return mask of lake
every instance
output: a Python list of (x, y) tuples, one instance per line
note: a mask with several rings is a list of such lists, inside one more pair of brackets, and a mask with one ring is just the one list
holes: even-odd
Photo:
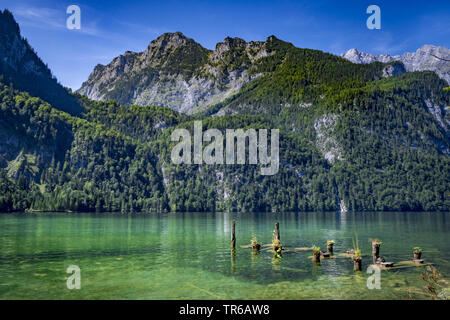
[[(428, 298), (424, 290), (425, 282), (419, 278), (425, 267), (412, 267), (381, 271), (381, 289), (367, 289), (367, 279), (372, 275), (365, 272), (372, 260), (370, 238), (379, 238), (382, 242), (380, 254), (388, 261), (400, 262), (413, 259), (413, 247), (418, 246), (423, 249), (422, 257), (426, 263), (433, 263), (445, 279), (450, 272), (449, 245), (450, 213), (394, 213), (241, 213), (237, 214), (227, 213), (108, 214), (63, 213), (0, 214), (0, 299), (402, 299), (406, 298), (423, 299)], [(249, 244), (253, 234), (261, 244), (270, 244), (275, 221), (280, 222), (281, 242), (289, 250), (278, 259), (268, 250), (263, 249), (259, 254), (239, 246)], [(319, 266), (311, 262), (312, 251), (295, 251), (295, 248), (317, 246), (326, 251), (326, 240), (335, 240), (333, 259), (323, 260)], [(352, 259), (339, 255), (351, 248), (356, 231), (363, 257), (362, 272), (354, 272)], [(81, 274), (81, 289), (68, 290), (66, 281), (70, 274), (65, 272), (70, 265), (80, 266)], [(230, 249), (230, 232), (232, 219), (236, 221), (237, 246), (234, 255)]]

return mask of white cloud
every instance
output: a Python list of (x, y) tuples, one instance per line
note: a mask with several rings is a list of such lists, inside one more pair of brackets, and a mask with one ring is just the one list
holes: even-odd
[[(11, 10), (18, 21), (20, 26), (24, 26), (48, 30), (66, 30), (66, 20), (68, 16), (65, 10), (59, 10), (50, 8), (36, 7), (19, 7), (11, 9)], [(107, 38), (111, 37), (111, 36), (101, 31), (97, 26), (97, 22), (90, 22), (88, 23), (83, 20), (83, 10), (82, 13), (82, 22), (81, 29), (73, 31), (96, 37)]]
[(36, 8), (28, 7), (26, 8), (19, 8), (11, 9), (14, 15), (21, 25), (25, 25), (39, 28), (48, 29), (60, 29), (65, 28), (64, 20), (65, 16), (55, 9), (45, 8)]

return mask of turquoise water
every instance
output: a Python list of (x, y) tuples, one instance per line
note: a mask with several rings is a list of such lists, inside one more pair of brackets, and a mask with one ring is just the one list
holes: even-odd
[[(125, 215), (119, 214), (41, 213), (37, 214), (0, 214), (0, 299), (402, 299), (407, 298), (426, 299), (425, 284), (419, 277), (426, 267), (412, 267), (381, 271), (381, 289), (368, 290), (366, 269), (371, 262), (369, 238), (382, 239), (381, 254), (388, 261), (400, 262), (412, 259), (412, 247), (422, 247), (425, 262), (434, 264), (445, 280), (450, 272), (450, 260), (448, 256), (450, 213), (348, 213), (344, 215), (337, 213), (276, 213), (235, 214), (219, 213), (184, 213)], [(239, 246), (249, 244), (253, 234), (261, 244), (270, 244), (275, 221), (280, 221), (281, 241), (288, 250), (278, 259), (268, 250), (264, 249), (258, 254)], [(315, 244), (326, 250), (326, 240), (335, 240), (334, 258), (322, 261), (320, 265), (313, 264), (310, 251), (296, 251), (295, 248), (310, 247)], [(363, 272), (354, 272), (352, 259), (339, 255), (351, 248), (356, 230), (363, 256)], [(81, 290), (69, 290), (65, 282), (69, 276), (65, 271), (72, 264), (81, 268)], [(236, 220), (237, 248), (233, 255), (230, 249), (231, 220)]]

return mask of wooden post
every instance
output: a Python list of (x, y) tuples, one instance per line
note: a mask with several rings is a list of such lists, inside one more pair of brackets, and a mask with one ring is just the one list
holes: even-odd
[(354, 264), (354, 269), (355, 273), (357, 271), (362, 271), (362, 260), (359, 256), (358, 258), (353, 258)]
[(233, 219), (232, 223), (231, 236), (231, 248), (234, 249), (235, 249), (236, 242), (235, 231), (235, 222)]
[(329, 242), (328, 240), (326, 244), (327, 246), (327, 252), (332, 255), (333, 255), (334, 240), (333, 242), (333, 240), (329, 240)]
[(378, 258), (379, 258), (380, 250), (380, 243), (374, 242), (372, 242), (372, 253), (374, 265), (376, 263)]
[(313, 253), (313, 259), (315, 263), (319, 263), (320, 265), (320, 258), (321, 254), (320, 251), (316, 253)]
[(280, 233), (279, 226), (279, 222), (276, 222), (275, 225), (275, 238), (280, 241)]

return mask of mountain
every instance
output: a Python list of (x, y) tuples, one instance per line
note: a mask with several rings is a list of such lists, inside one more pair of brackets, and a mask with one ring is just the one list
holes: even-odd
[(246, 83), (258, 77), (258, 74), (251, 74), (250, 69), (260, 58), (267, 56), (271, 53), (267, 50), (267, 42), (254, 42), (246, 43), (243, 39), (227, 37), (223, 42), (217, 44), (214, 51), (207, 50), (193, 40), (186, 37), (180, 32), (164, 34), (151, 42), (145, 51), (138, 53), (128, 51), (112, 60), (107, 66), (97, 65), (87, 80), (78, 91), (92, 99), (105, 101), (111, 99), (128, 106), (132, 104), (145, 105), (153, 104), (170, 107), (175, 110), (187, 113), (201, 110), (210, 105), (222, 101), (236, 92)]
[[(47, 99), (49, 91), (33, 92), (0, 80), (0, 212), (17, 210), (125, 212), (174, 211), (335, 211), (343, 207), (357, 211), (450, 211), (449, 182), (450, 154), (450, 91), (446, 90), (447, 84), (432, 71), (405, 72), (402, 62), (355, 64), (343, 58), (316, 50), (300, 48), (271, 36), (264, 42), (246, 42), (238, 38), (227, 38), (210, 52), (179, 33), (163, 35), (151, 43), (144, 53), (127, 53), (113, 65), (97, 67), (93, 89), (100, 80), (114, 88), (109, 91), (128, 102), (96, 101), (78, 93), (69, 94), (83, 110), (78, 114), (69, 114)], [(195, 121), (200, 121), (204, 130), (215, 128), (223, 133), (228, 129), (280, 129), (279, 172), (271, 176), (260, 175), (261, 165), (205, 165), (175, 165), (170, 158), (175, 142), (170, 137), (174, 129), (186, 129), (193, 135)], [(131, 104), (126, 98), (147, 90), (146, 81), (158, 94), (148, 94), (147, 99), (173, 104), (165, 106)], [(36, 77), (34, 73), (16, 72), (24, 83)], [(14, 58), (15, 46), (8, 46), (3, 55)], [(199, 81), (197, 89), (188, 92), (189, 85)]]
[(32, 93), (30, 94), (39, 95), (61, 110), (66, 111), (72, 114), (79, 114), (82, 110), (81, 106), (75, 100), (56, 80), (47, 66), (42, 61), (24, 38), (21, 38), (20, 29), (13, 16), (8, 10), (0, 11), (0, 73), (3, 78), (3, 82), (13, 84), (16, 88)]
[[(328, 86), (339, 87), (341, 79), (351, 74), (361, 81), (382, 78), (384, 66), (379, 65), (368, 68), (353, 65), (338, 57), (318, 51), (296, 48), (291, 44), (270, 36), (263, 42), (247, 42), (239, 38), (225, 38), (223, 42), (218, 43), (213, 51), (204, 48), (193, 40), (186, 37), (180, 32), (164, 34), (152, 41), (143, 53), (127, 52), (114, 59), (106, 66), (98, 64), (78, 92), (92, 99), (101, 101), (114, 100), (126, 106), (134, 104), (141, 105), (153, 104), (168, 107), (174, 110), (190, 114), (198, 112), (218, 112), (220, 114), (240, 112), (225, 105), (230, 102), (237, 103), (236, 95), (242, 97), (248, 95), (245, 88), (257, 86), (268, 90), (261, 95), (269, 97), (274, 95), (274, 90), (284, 90), (285, 83), (279, 82), (286, 74), (298, 71), (297, 77), (299, 81), (293, 81), (291, 85), (292, 92), (280, 92), (280, 99), (273, 102), (275, 108), (294, 100), (313, 98), (313, 82), (318, 86)], [(332, 64), (343, 74), (330, 79), (324, 76), (323, 69)], [(255, 105), (260, 102), (252, 101), (252, 109), (256, 112)], [(310, 85), (307, 91), (303, 93), (305, 85)], [(241, 103), (239, 108), (246, 107)]]
[(408, 52), (401, 55), (392, 56), (388, 54), (382, 54), (378, 55), (365, 53), (355, 49), (350, 49), (341, 56), (354, 63), (359, 63), (368, 64), (376, 61), (384, 63), (390, 63), (388, 62), (398, 61), (402, 62), (407, 72), (418, 71), (422, 71), (426, 70), (433, 71), (441, 78), (445, 80), (450, 84), (450, 50), (444, 47), (440, 46), (424, 45), (415, 52), (411, 53)]
[[(271, 88), (279, 86), (275, 79), (279, 70), (277, 67), (282, 67), (282, 72), (290, 72), (283, 67), (290, 63), (301, 64), (306, 57), (312, 54), (313, 50), (305, 50), (302, 57), (297, 53), (293, 54), (293, 45), (271, 36), (264, 42), (247, 42), (239, 38), (228, 38), (216, 45), (215, 50), (207, 50), (193, 40), (186, 37), (180, 32), (164, 34), (151, 42), (145, 51), (138, 53), (128, 51), (112, 60), (108, 65), (97, 65), (87, 80), (77, 92), (99, 101), (115, 100), (126, 106), (134, 105), (156, 105), (165, 106), (184, 113), (193, 113), (210, 109), (216, 110), (232, 99), (246, 87), (264, 82)], [(450, 81), (450, 63), (446, 60), (450, 59), (450, 49), (425, 45), (414, 53), (406, 53), (402, 56), (374, 55), (368, 54), (352, 49), (341, 56), (354, 63), (367, 64), (377, 61), (386, 65), (378, 71), (373, 70), (372, 79), (384, 77), (396, 76), (406, 71), (410, 72), (428, 70), (436, 72), (443, 80)], [(331, 62), (340, 61), (335, 56), (320, 53), (321, 57)], [(305, 67), (302, 78), (309, 74)], [(267, 69), (268, 60), (271, 64), (271, 70)], [(317, 62), (317, 67), (325, 61)], [(397, 60), (404, 64), (394, 64)], [(355, 72), (356, 68), (348, 66)], [(341, 60), (339, 64), (346, 65)], [(237, 112), (235, 109), (227, 112)], [(222, 110), (220, 114), (228, 111)]]

